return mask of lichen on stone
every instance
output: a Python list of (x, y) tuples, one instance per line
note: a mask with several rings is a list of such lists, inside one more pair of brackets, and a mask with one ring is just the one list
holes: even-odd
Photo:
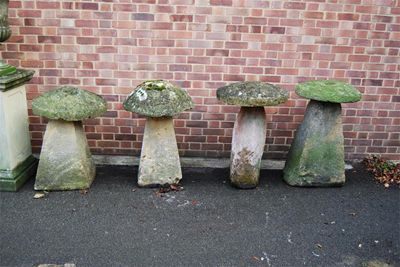
[(50, 119), (57, 120), (61, 119), (67, 121), (79, 121), (84, 119), (97, 117), (107, 111), (107, 103), (102, 97), (94, 93), (74, 87), (64, 86), (48, 92), (34, 99), (32, 103), (32, 109), (34, 114), (46, 117)]
[(288, 98), (288, 92), (279, 88), (279, 87), (268, 83), (258, 82), (240, 82), (236, 83), (230, 84), (217, 89), (217, 98), (227, 104), (232, 105), (255, 107), (256, 106), (271, 106), (280, 104), (285, 102)]
[(303, 83), (296, 85), (296, 93), (301, 96), (305, 98), (326, 102), (338, 103), (357, 102), (361, 100), (361, 93), (355, 88), (351, 85), (346, 83), (334, 80), (314, 80)]
[(187, 92), (176, 86), (166, 81), (160, 80), (150, 80), (142, 83), (136, 87), (123, 103), (125, 110), (133, 112), (150, 117), (171, 117), (185, 110), (193, 108), (193, 103), (191, 98), (187, 93)]
[(156, 90), (161, 91), (163, 90), (172, 88), (174, 86), (170, 83), (162, 80), (149, 80), (144, 82), (139, 86), (145, 90)]

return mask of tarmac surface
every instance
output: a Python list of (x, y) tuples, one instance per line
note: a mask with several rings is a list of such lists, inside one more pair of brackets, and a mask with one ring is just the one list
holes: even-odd
[(77, 191), (51, 192), (39, 199), (34, 199), (33, 180), (29, 181), (18, 193), (0, 192), (0, 266), (13, 267), (71, 263), (81, 266), (280, 266), (286, 267), (309, 266), (326, 266), (330, 267), (363, 266), (369, 261), (376, 261), (400, 267), (400, 191), (398, 187), (385, 188), (379, 184), (359, 165), (355, 169), (346, 171), (347, 179), (345, 186), (336, 188), (299, 188), (287, 186), (281, 179), (282, 171), (265, 170), (261, 171), (260, 186), (253, 190), (238, 190), (229, 185), (229, 169), (184, 168), (182, 184), (184, 190), (159, 194), (156, 189), (138, 188), (136, 184), (137, 167), (127, 166), (98, 166), (97, 176), (90, 190), (86, 193)]

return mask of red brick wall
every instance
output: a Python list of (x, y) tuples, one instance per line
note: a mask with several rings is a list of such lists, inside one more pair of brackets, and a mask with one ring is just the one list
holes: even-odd
[[(277, 84), (290, 91), (290, 100), (284, 105), (266, 108), (268, 124), (266, 158), (284, 158), (289, 147), (296, 127), (301, 122), (307, 101), (296, 96), (293, 89), (297, 83), (314, 78), (333, 78), (349, 82), (357, 87), (363, 94), (363, 102), (342, 105), (347, 159), (359, 159), (370, 153), (378, 153), (392, 159), (400, 160), (400, 83), (399, 79), (400, 13), (399, 0), (327, 0), (293, 1), (221, 0), (172, 0), (28, 1), (11, 0), (9, 14), (13, 35), (2, 47), (2, 57), (15, 66), (36, 70), (36, 76), (27, 87), (29, 101), (43, 92), (61, 85), (70, 84), (99, 93), (109, 101), (109, 112), (103, 117), (86, 121), (85, 126), (93, 153), (108, 154), (138, 155), (141, 147), (144, 119), (123, 110), (121, 103), (137, 84), (148, 79), (167, 79), (187, 89), (197, 106), (191, 111), (182, 114), (174, 121), (181, 154), (187, 156), (228, 156), (233, 125), (238, 108), (224, 105), (216, 101), (216, 88), (235, 81), (258, 80)], [(34, 150), (39, 151), (46, 121), (42, 118), (32, 115), (30, 110), (30, 126)]]

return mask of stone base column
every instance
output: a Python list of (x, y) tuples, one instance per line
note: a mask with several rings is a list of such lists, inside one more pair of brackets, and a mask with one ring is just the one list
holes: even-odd
[(341, 119), (341, 104), (311, 100), (307, 107), (303, 122), (298, 128), (288, 154), (284, 170), (284, 179), (289, 185), (298, 186), (335, 186), (342, 185), (345, 181), (344, 142)]
[(138, 182), (139, 186), (154, 186), (172, 184), (178, 183), (182, 177), (181, 168), (178, 150), (173, 123), (173, 117), (168, 117), (154, 118), (148, 117), (146, 122), (143, 141), (139, 167)]
[(241, 107), (241, 108), (234, 126), (233, 132), (231, 156), (230, 177), (232, 184), (237, 187), (243, 189), (256, 187), (258, 185), (261, 161), (265, 145), (266, 131), (266, 121), (264, 107)]
[(34, 71), (18, 70), (13, 75), (0, 76), (0, 190), (5, 191), (17, 191), (28, 179), (34, 175), (37, 165), (37, 161), (32, 155), (29, 131), (28, 112), (26, 97), (26, 90), (24, 84), (32, 78)]
[(44, 137), (42, 149), (34, 188), (37, 190), (64, 190), (85, 189), (89, 188), (95, 176), (95, 166), (92, 160), (85, 133), (82, 126), (82, 122), (69, 122), (61, 120), (49, 120)]

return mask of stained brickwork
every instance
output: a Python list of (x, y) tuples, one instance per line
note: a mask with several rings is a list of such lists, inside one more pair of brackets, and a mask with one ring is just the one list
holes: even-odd
[[(27, 87), (29, 104), (34, 97), (59, 85), (75, 85), (103, 95), (109, 101), (109, 110), (104, 117), (85, 121), (85, 129), (93, 152), (99, 154), (139, 155), (145, 120), (123, 110), (121, 103), (137, 84), (147, 79), (167, 79), (188, 90), (196, 105), (192, 111), (182, 114), (174, 121), (180, 153), (186, 156), (229, 156), (232, 129), (238, 108), (224, 105), (216, 100), (216, 88), (235, 81), (256, 80), (274, 83), (290, 91), (290, 100), (285, 104), (275, 107), (266, 108), (268, 135), (265, 158), (285, 158), (296, 128), (302, 120), (307, 101), (296, 96), (293, 86), (306, 80), (333, 78), (351, 83), (363, 93), (363, 100), (359, 103), (343, 105), (343, 122), (347, 159), (359, 159), (370, 153), (378, 153), (392, 159), (400, 160), (400, 55), (400, 3), (394, 0), (320, 0), (298, 1), (218, 0), (150, 0), (48, 1), (10, 0), (9, 20), (14, 35), (1, 47), (2, 57), (15, 66), (37, 70), (35, 77)], [(39, 152), (46, 123), (45, 119), (33, 115), (30, 110), (30, 127), (34, 151)]]

